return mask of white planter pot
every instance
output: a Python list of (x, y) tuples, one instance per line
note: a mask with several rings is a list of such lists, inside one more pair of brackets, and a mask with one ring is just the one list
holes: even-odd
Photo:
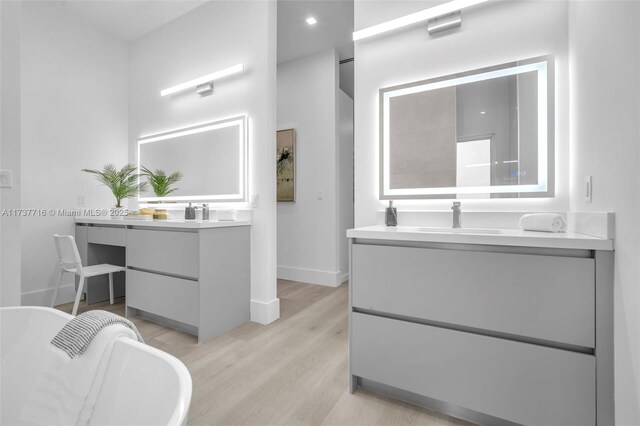
[(127, 208), (123, 207), (112, 207), (110, 210), (110, 215), (111, 219), (116, 220), (123, 220), (127, 213)]

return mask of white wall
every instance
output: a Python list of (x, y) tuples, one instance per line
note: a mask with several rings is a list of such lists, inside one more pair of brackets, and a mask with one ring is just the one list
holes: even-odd
[[(542, 55), (553, 54), (556, 60), (556, 197), (549, 199), (499, 199), (464, 201), (464, 211), (567, 211), (569, 204), (568, 68), (567, 59), (568, 32), (567, 28), (568, 6), (566, 2), (541, 1), (514, 1), (510, 2), (491, 2), (469, 9), (463, 13), (463, 23), (460, 29), (449, 34), (429, 37), (423, 24), (379, 37), (356, 42), (355, 49), (355, 188), (355, 226), (364, 226), (379, 223), (382, 216), (375, 213), (386, 205), (378, 200), (378, 92), (380, 88)], [(357, 30), (430, 7), (440, 2), (420, 0), (407, 2), (389, 1), (355, 1), (355, 29)], [(410, 210), (421, 212), (436, 211), (449, 211), (451, 200), (396, 201), (399, 212)]]
[(354, 101), (344, 91), (339, 90), (339, 146), (337, 152), (338, 156), (337, 160), (338, 168), (338, 192), (339, 196), (338, 217), (338, 237), (340, 257), (340, 270), (343, 274), (342, 281), (347, 280), (349, 269), (348, 241), (346, 237), (346, 230), (353, 228), (354, 222), (354, 193), (353, 189), (354, 173), (353, 163), (354, 157), (353, 149), (354, 147), (354, 128), (353, 113)]
[[(616, 425), (640, 425), (640, 176), (637, 171), (640, 163), (640, 26), (640, 4), (636, 1), (573, 1), (570, 8), (571, 150), (571, 209), (575, 211), (615, 211), (615, 282), (614, 286), (615, 319), (615, 381)], [(589, 175), (593, 177), (593, 203), (586, 203), (583, 197), (584, 179)]]
[(336, 52), (331, 50), (286, 63), (278, 64), (277, 109), (278, 130), (293, 128), (296, 132), (296, 194), (294, 203), (278, 203), (278, 278), (335, 286), (340, 284), (345, 273), (340, 262), (339, 213), (340, 209), (339, 176), (339, 114), (338, 93), (342, 93), (338, 88), (338, 60)]
[[(92, 176), (82, 172), (81, 168), (100, 168), (109, 161), (122, 166), (128, 160), (127, 127), (127, 106), (128, 50), (126, 45), (97, 30), (68, 11), (62, 2), (22, 2), (21, 65), (21, 118), (22, 208), (71, 209), (78, 207), (78, 195), (84, 195), (86, 208), (103, 208), (113, 205), (112, 193), (106, 188), (99, 186)], [(52, 234), (74, 233), (72, 217), (47, 217), (26, 217), (22, 219), (22, 304), (49, 304), (55, 282), (56, 256)], [(73, 296), (72, 277), (68, 277), (67, 285), (58, 298), (59, 303), (71, 301)]]
[[(203, 5), (132, 42), (130, 57), (129, 134), (129, 155), (132, 162), (136, 162), (136, 141), (140, 136), (209, 121), (245, 114), (249, 116), (249, 192), (259, 196), (258, 206), (253, 211), (251, 270), (251, 317), (253, 321), (268, 323), (279, 318), (279, 304), (276, 285), (275, 125), (276, 41), (276, 2), (264, 1), (214, 1)], [(212, 96), (201, 97), (190, 91), (166, 97), (160, 97), (159, 90), (237, 64), (245, 64), (245, 72), (215, 82)], [(237, 207), (249, 207), (245, 203)]]
[[(0, 169), (5, 170), (11, 170), (13, 174), (13, 188), (0, 188), (0, 209), (14, 209), (20, 207), (21, 190), (20, 167), (20, 2), (0, 2)], [(0, 306), (11, 306), (20, 305), (21, 279), (21, 238), (20, 233), (21, 217), (1, 216), (0, 221)]]

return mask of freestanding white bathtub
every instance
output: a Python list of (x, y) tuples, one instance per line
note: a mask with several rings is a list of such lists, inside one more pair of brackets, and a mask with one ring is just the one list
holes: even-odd
[[(104, 380), (90, 421), (90, 425), (185, 425), (191, 398), (192, 386), (190, 374), (182, 362), (167, 353), (128, 338), (119, 338), (114, 344)], [(45, 347), (72, 316), (54, 309), (37, 307), (0, 308), (0, 364), (0, 425), (19, 425), (21, 411), (44, 367), (41, 354)]]

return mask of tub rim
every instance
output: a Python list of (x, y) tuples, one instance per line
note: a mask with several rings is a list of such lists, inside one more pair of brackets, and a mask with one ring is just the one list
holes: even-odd
[[(115, 344), (129, 346), (136, 350), (141, 350), (158, 357), (162, 359), (166, 362), (176, 371), (180, 388), (185, 391), (180, 393), (174, 410), (168, 422), (169, 425), (179, 425), (186, 424), (192, 396), (192, 378), (187, 368), (181, 360), (174, 356), (166, 352), (154, 347), (127, 337), (117, 337)], [(12, 306), (10, 307), (0, 307), (0, 312), (5, 311), (41, 311), (58, 316), (64, 319), (71, 320), (74, 316), (54, 308), (38, 306)]]

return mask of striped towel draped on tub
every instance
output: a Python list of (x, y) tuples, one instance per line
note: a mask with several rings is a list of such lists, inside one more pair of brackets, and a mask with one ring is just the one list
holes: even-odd
[(120, 316), (106, 311), (98, 310), (93, 310), (82, 314), (69, 321), (54, 338), (51, 342), (54, 346), (63, 351), (71, 358), (84, 353), (95, 336), (104, 328), (110, 325), (119, 324), (126, 326), (134, 332), (139, 342), (144, 343), (143, 339), (136, 327), (132, 322)]
[(21, 413), (22, 423), (32, 425), (88, 425), (110, 363), (112, 349), (117, 340), (124, 337), (134, 339), (144, 343), (136, 327), (126, 319), (106, 311), (90, 311), (74, 318), (65, 324), (42, 353), (43, 370), (26, 402)]

